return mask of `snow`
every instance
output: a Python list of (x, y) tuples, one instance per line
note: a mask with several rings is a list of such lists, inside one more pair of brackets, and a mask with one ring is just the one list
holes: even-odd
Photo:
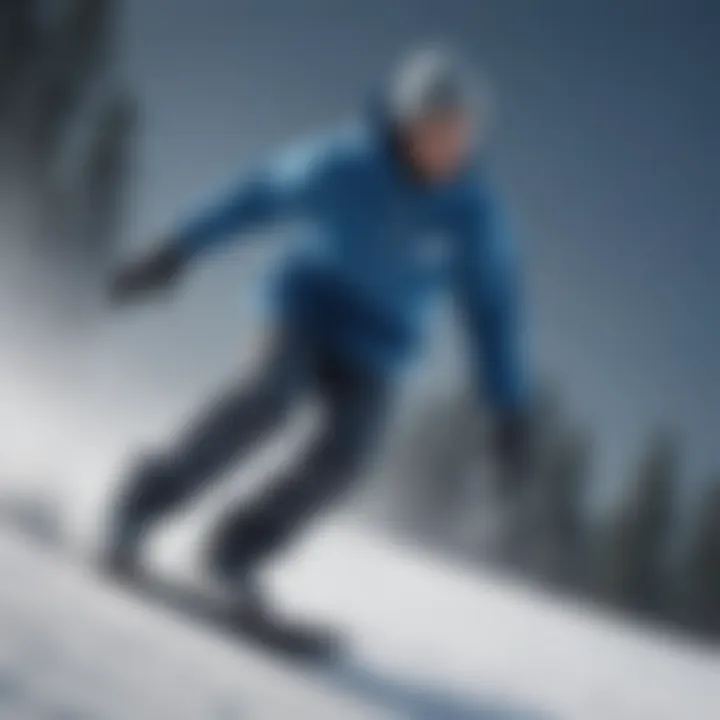
[(286, 610), (336, 623), (353, 638), (353, 656), (338, 666), (314, 672), (234, 644), (180, 619), (116, 594), (86, 570), (70, 565), (8, 533), (0, 535), (0, 718), (98, 719), (111, 718), (296, 719), (409, 718), (413, 720), (712, 720), (720, 707), (720, 654), (657, 631), (644, 629), (543, 594), (512, 581), (451, 565), (364, 529), (339, 522), (324, 526), (267, 574), (268, 587)]
[(53, 556), (44, 556), (34, 548), (7, 536), (0, 536), (0, 567), (4, 576), (0, 591), (0, 718), (10, 720), (225, 720), (301, 718), (369, 720), (391, 716), (360, 701), (340, 697), (340, 693), (291, 668), (279, 666), (273, 660), (186, 626), (182, 622), (114, 594), (88, 573), (59, 563)]
[[(309, 542), (299, 558), (278, 569), (273, 579), (280, 595), (294, 598), (295, 608), (352, 627), (367, 665), (382, 667), (386, 676), (403, 677), (416, 686), (442, 688), (445, 697), (471, 697), (480, 718), (568, 718), (574, 720), (709, 720), (720, 715), (720, 653), (666, 633), (622, 621), (591, 608), (557, 599), (522, 583), (457, 567), (379, 537), (371, 538), (361, 531), (339, 527), (324, 531)], [(482, 707), (493, 709), (483, 716)]]

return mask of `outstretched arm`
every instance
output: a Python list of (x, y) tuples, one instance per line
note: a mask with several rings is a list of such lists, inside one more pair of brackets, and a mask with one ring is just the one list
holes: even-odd
[(502, 211), (495, 201), (488, 198), (479, 198), (476, 206), (468, 211), (462, 221), (456, 269), (456, 288), (460, 309), (468, 331), (473, 359), (481, 392), (495, 410), (504, 414), (523, 410), (527, 402), (528, 387), (521, 308), (519, 271), (515, 248), (507, 228), (507, 223)]
[(177, 279), (191, 259), (204, 252), (241, 236), (245, 232), (288, 219), (310, 217), (320, 212), (334, 185), (337, 163), (331, 150), (303, 149), (289, 151), (259, 170), (248, 174), (222, 198), (165, 238), (147, 254), (121, 268), (113, 280), (111, 292), (114, 299), (122, 300), (167, 286)]
[(260, 169), (248, 174), (218, 202), (211, 205), (178, 230), (175, 236), (178, 244), (187, 254), (193, 255), (222, 244), (244, 232), (286, 220), (312, 216), (319, 212), (331, 188), (338, 162), (331, 149), (297, 148), (281, 155)]
[(456, 288), (461, 312), (466, 324), (480, 393), (494, 411), (494, 449), (502, 468), (506, 487), (523, 479), (529, 446), (529, 385), (524, 332), (521, 319), (522, 311), (518, 262), (503, 212), (493, 199), (479, 197), (476, 205), (466, 213), (461, 226), (456, 271)]

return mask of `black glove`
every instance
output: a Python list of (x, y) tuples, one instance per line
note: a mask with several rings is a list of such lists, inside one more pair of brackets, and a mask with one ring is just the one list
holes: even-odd
[(121, 304), (140, 296), (156, 291), (162, 290), (174, 283), (182, 272), (186, 264), (187, 256), (175, 242), (167, 242), (154, 249), (144, 256), (132, 261), (121, 267), (111, 280), (109, 291), (110, 302)]
[(492, 441), (494, 457), (498, 467), (502, 492), (515, 493), (526, 481), (531, 470), (531, 426), (529, 420), (524, 414), (515, 413), (497, 418), (493, 430)]

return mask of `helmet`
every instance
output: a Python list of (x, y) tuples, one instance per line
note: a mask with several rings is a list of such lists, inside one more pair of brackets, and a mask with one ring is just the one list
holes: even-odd
[(412, 52), (401, 61), (391, 77), (388, 90), (387, 103), (391, 117), (396, 123), (403, 124), (423, 119), (450, 111), (459, 111), (475, 114), (486, 91), (484, 84), (465, 64), (450, 51), (439, 47), (429, 47)]

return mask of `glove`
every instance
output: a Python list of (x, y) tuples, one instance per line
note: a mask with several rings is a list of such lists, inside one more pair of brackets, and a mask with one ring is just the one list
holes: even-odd
[(111, 280), (109, 291), (110, 301), (117, 304), (122, 304), (139, 296), (165, 289), (176, 281), (186, 265), (187, 257), (180, 247), (175, 242), (166, 242), (139, 259), (132, 261), (120, 268)]
[(511, 494), (518, 491), (525, 483), (530, 472), (531, 440), (531, 429), (529, 420), (524, 414), (514, 414), (498, 418), (492, 432), (492, 450), (499, 470), (501, 490)]

